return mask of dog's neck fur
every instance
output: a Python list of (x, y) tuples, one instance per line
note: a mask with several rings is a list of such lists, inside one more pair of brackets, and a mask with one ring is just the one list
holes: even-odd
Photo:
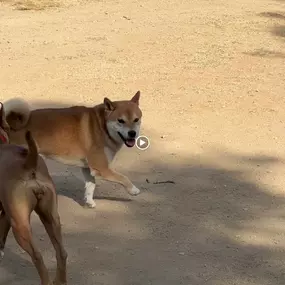
[(109, 131), (107, 125), (107, 117), (105, 108), (104, 104), (101, 104), (94, 107), (93, 108), (93, 109), (96, 115), (98, 122), (100, 126), (104, 131), (105, 135), (106, 133), (106, 137), (105, 139), (107, 143), (113, 150), (117, 152), (123, 145), (124, 144), (122, 140), (117, 136), (116, 136)]

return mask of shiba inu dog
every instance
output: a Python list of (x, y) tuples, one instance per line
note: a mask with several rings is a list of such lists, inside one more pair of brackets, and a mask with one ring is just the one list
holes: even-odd
[(60, 162), (66, 164), (81, 167), (85, 182), (85, 190), (84, 199), (87, 206), (92, 208), (96, 205), (93, 199), (93, 196), (96, 185), (94, 176), (98, 175), (106, 180), (119, 183), (124, 186), (128, 193), (132, 195), (138, 195), (140, 191), (127, 177), (111, 169), (110, 164), (115, 156), (122, 146), (133, 147), (139, 134), (142, 116), (142, 112), (139, 107), (140, 92), (138, 91), (130, 100), (120, 101), (112, 101), (108, 98), (104, 98), (104, 102), (93, 107), (75, 106), (67, 108), (54, 108), (31, 110), (29, 104), (22, 99), (16, 98), (4, 102), (4, 107), (6, 111), (6, 119), (11, 129), (10, 134), (10, 141), (15, 144), (22, 145), (26, 145), (25, 134), (27, 130), (31, 131), (41, 154), (46, 157)]

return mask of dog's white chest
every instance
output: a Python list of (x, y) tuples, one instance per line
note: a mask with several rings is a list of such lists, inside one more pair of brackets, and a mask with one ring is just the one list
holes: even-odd
[(108, 147), (104, 147), (104, 152), (107, 158), (109, 164), (110, 163), (112, 162), (114, 158), (116, 153), (114, 152), (116, 151), (114, 151)]

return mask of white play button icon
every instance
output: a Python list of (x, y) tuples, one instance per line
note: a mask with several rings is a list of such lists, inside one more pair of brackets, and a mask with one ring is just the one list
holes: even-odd
[(136, 141), (136, 145), (138, 149), (142, 150), (146, 150), (150, 145), (150, 143), (149, 139), (145, 136), (139, 136)]

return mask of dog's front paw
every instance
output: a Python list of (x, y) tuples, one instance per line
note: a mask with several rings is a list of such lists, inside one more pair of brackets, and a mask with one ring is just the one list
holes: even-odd
[(137, 187), (133, 185), (133, 186), (129, 191), (130, 194), (133, 195), (137, 195), (141, 192), (140, 191)]
[(90, 200), (86, 201), (84, 206), (87, 208), (88, 208), (92, 209), (96, 207), (96, 204), (94, 200), (92, 200), (88, 201)]

